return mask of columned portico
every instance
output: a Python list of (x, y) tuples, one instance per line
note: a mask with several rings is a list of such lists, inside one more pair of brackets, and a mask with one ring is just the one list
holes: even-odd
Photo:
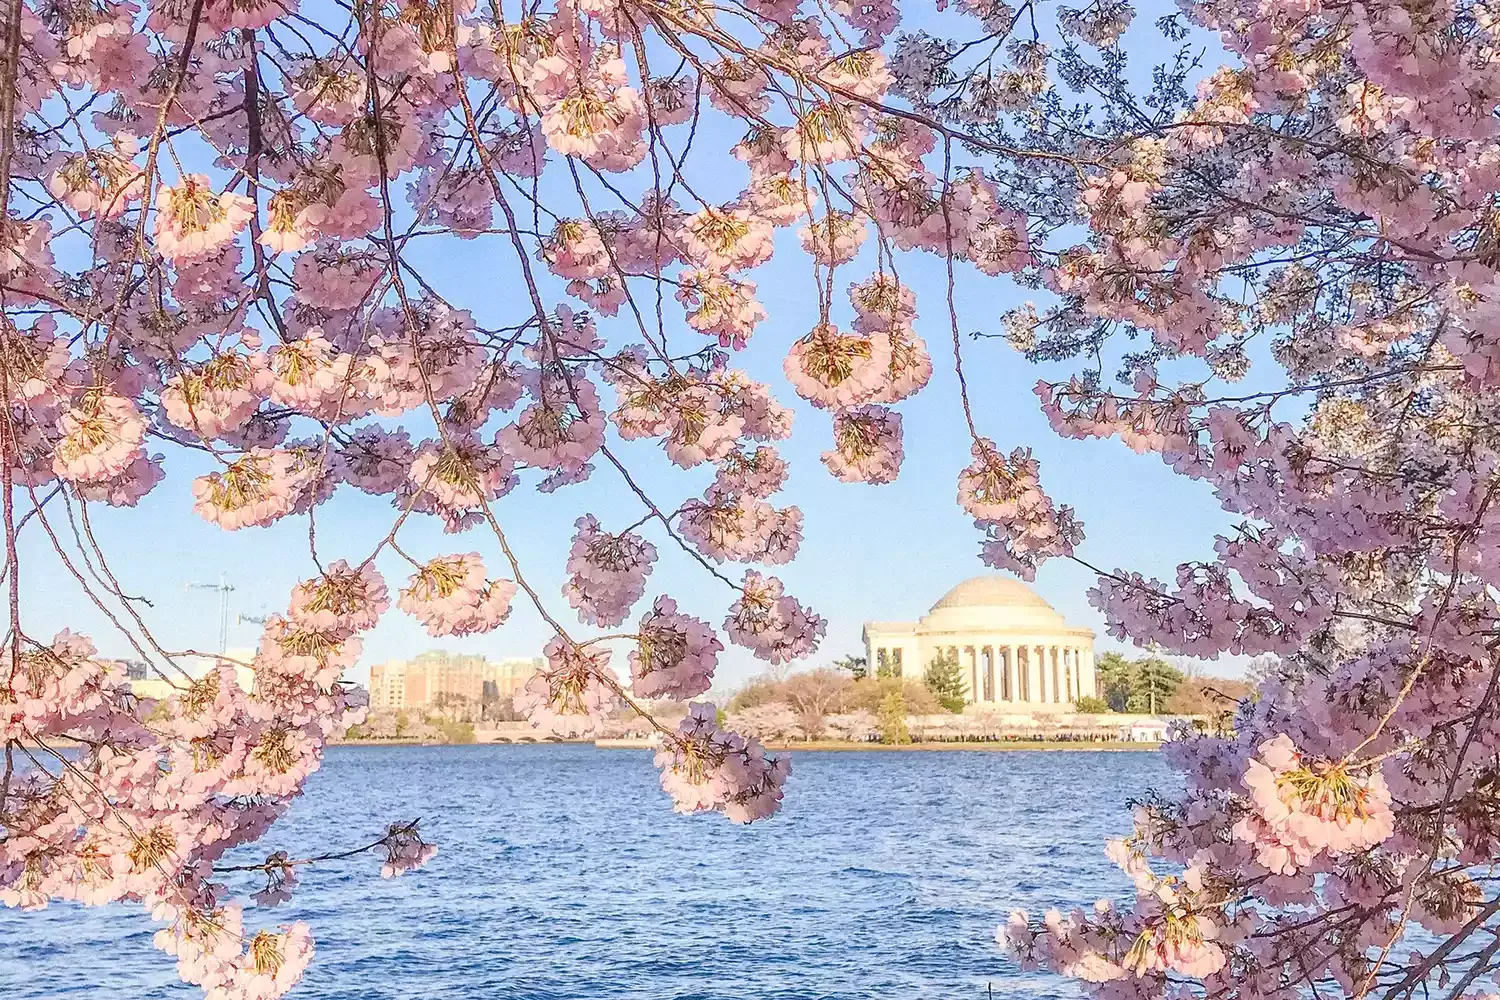
[(1093, 631), (1069, 626), (1059, 613), (1019, 581), (999, 576), (976, 577), (955, 587), (918, 622), (869, 622), (864, 627), (867, 661), (873, 673), (920, 681), (930, 664), (941, 656), (956, 664), (969, 703), (985, 708), (1029, 710), (1048, 707), (1062, 709), (1096, 692), (1093, 668)]

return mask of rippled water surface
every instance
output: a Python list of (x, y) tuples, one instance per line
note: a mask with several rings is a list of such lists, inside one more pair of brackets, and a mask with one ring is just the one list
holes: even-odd
[[(573, 746), (335, 747), (303, 798), (255, 854), (283, 847), (297, 854), (357, 843), (391, 819), (417, 817), (442, 850), (426, 869), (398, 880), (380, 881), (373, 858), (306, 872), (293, 903), (273, 911), (247, 909), (247, 927), (302, 918), (311, 923), (319, 953), (292, 1000), (508, 1000), (916, 998), (1046, 998), (1078, 995), (1068, 983), (1015, 970), (995, 949), (992, 930), (1014, 906), (1038, 910), (1125, 894), (1129, 884), (1102, 858), (1103, 841), (1128, 827), (1127, 798), (1171, 781), (1155, 753), (809, 752), (797, 754), (784, 813), (771, 821), (738, 828), (718, 817), (676, 817), (658, 788), (648, 752)], [(0, 909), (0, 997), (15, 1000), (189, 997), (202, 994), (177, 982), (171, 959), (151, 947), (152, 924), (135, 908), (84, 909), (59, 904), (38, 915)]]

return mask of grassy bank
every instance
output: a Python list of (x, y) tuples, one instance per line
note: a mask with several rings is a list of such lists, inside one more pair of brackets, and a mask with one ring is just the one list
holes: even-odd
[[(1153, 742), (1114, 741), (1087, 742), (1083, 741), (1021, 740), (973, 742), (941, 741), (894, 744), (824, 740), (820, 741), (774, 741), (766, 744), (768, 750), (789, 752), (810, 751), (852, 752), (857, 751), (895, 752), (985, 751), (992, 752), (1021, 751), (1157, 751), (1161, 745)], [(625, 749), (643, 749), (652, 745), (646, 739), (612, 739), (596, 741), (596, 745), (606, 748)]]
[(370, 739), (339, 739), (330, 741), (330, 745), (337, 746), (449, 746), (462, 744), (452, 744), (440, 741), (410, 738)]
[(935, 742), (915, 742), (907, 744), (858, 743), (842, 741), (811, 741), (768, 744), (768, 749), (791, 751), (803, 750), (834, 751), (997, 751), (1153, 751), (1159, 749), (1160, 744), (1152, 742), (1110, 741), (1093, 742), (1036, 740), (1030, 741), (958, 742), (953, 741)]
[[(987, 742), (917, 742), (906, 744), (888, 744), (839, 741), (773, 742), (767, 744), (767, 749), (775, 751), (835, 751), (842, 752), (863, 751), (894, 752), (985, 751), (989, 752), (1034, 751), (1086, 752), (1091, 751), (1156, 751), (1161, 744), (1149, 742), (1115, 741), (1086, 742), (1080, 741), (1012, 740)], [(330, 745), (368, 747), (546, 745), (594, 745), (611, 749), (647, 749), (654, 745), (647, 739), (570, 740), (504, 741), (469, 743), (444, 743), (436, 740), (399, 739), (360, 739), (336, 741)]]

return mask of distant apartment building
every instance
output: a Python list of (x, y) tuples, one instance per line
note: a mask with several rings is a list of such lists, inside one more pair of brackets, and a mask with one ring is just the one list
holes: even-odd
[[(138, 698), (161, 700), (186, 690), (192, 681), (207, 674), (218, 661), (218, 657), (201, 655), (177, 656), (174, 661), (179, 669), (153, 667), (142, 660), (121, 660), (130, 689)], [(255, 650), (248, 648), (229, 649), (225, 656), (234, 666), (236, 683), (247, 693), (253, 690), (254, 674), (248, 665), (255, 657)]]
[(432, 709), (478, 714), (484, 705), (511, 697), (543, 663), (542, 658), (507, 658), (492, 662), (483, 656), (431, 651), (410, 660), (390, 661), (371, 666), (369, 692), (371, 710)]

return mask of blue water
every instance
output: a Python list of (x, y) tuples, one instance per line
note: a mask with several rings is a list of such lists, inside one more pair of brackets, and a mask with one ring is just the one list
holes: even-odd
[[(1039, 910), (1128, 895), (1129, 883), (1103, 859), (1103, 841), (1129, 827), (1126, 799), (1171, 781), (1158, 756), (1150, 753), (800, 752), (783, 812), (770, 821), (739, 828), (716, 816), (676, 817), (658, 787), (648, 752), (573, 746), (335, 747), (291, 813), (253, 853), (285, 848), (297, 857), (374, 838), (389, 819), (418, 817), (441, 851), (425, 869), (396, 880), (381, 880), (373, 857), (305, 871), (293, 901), (273, 910), (247, 909), (247, 928), (305, 918), (317, 939), (318, 955), (292, 1000), (690, 1000), (854, 1000), (858, 998), (1044, 998), (1077, 996), (1076, 988), (1054, 977), (1021, 973), (996, 950), (992, 932), (1014, 906)], [(55, 906), (38, 914), (0, 909), (0, 996), (10, 1000), (180, 998), (202, 995), (177, 981), (172, 959), (151, 947), (153, 926), (138, 908)]]

